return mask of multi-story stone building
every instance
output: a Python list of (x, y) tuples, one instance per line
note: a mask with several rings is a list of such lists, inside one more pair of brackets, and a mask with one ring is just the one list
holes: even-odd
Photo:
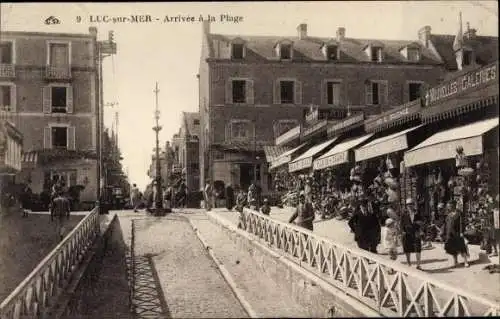
[(200, 123), (200, 115), (196, 112), (183, 112), (181, 126), (178, 133), (173, 136), (172, 145), (174, 152), (177, 166), (181, 171), (186, 181), (186, 185), (189, 190), (199, 190), (200, 186), (199, 147)]
[(270, 178), (263, 149), (267, 145), (273, 145), (276, 137), (302, 123), (306, 111), (312, 106), (330, 111), (330, 120), (339, 120), (353, 112), (363, 112), (369, 115), (378, 114), (395, 106), (418, 98), (424, 85), (435, 85), (445, 73), (447, 66), (430, 42), (431, 27), (424, 27), (419, 31), (415, 40), (395, 40), (357, 39), (346, 37), (346, 28), (337, 28), (336, 35), (329, 38), (320, 38), (307, 35), (307, 24), (299, 24), (296, 36), (243, 36), (212, 34), (206, 22), (203, 26), (202, 49), (199, 73), (199, 103), (201, 119), (201, 140), (200, 147), (201, 181), (209, 179), (246, 187), (254, 180), (259, 181), (264, 191), (268, 189)]
[(22, 170), (19, 181), (28, 182), (35, 193), (39, 193), (48, 188), (55, 178), (62, 178), (68, 186), (80, 185), (84, 187), (80, 195), (81, 201), (94, 202), (96, 198), (98, 185), (96, 151), (97, 141), (96, 137), (98, 89), (96, 61), (96, 46), (97, 28), (90, 28), (90, 34), (75, 34), (1, 31), (1, 56), (0, 75), (1, 103), (2, 109), (9, 112), (13, 121), (24, 137)]

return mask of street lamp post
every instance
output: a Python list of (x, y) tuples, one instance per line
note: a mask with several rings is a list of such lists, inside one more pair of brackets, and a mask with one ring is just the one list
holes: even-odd
[(159, 124), (160, 112), (158, 108), (158, 95), (159, 91), (158, 87), (158, 83), (157, 83), (154, 91), (155, 95), (156, 102), (155, 111), (155, 115), (156, 125), (152, 128), (155, 132), (156, 136), (156, 187), (155, 210), (155, 215), (162, 216), (165, 212), (163, 208), (162, 195), (162, 187), (161, 168), (159, 146), (159, 131), (163, 128)]

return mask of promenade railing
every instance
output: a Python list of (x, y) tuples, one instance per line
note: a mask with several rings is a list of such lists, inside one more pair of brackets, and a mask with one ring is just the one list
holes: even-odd
[(334, 286), (385, 316), (409, 317), (414, 316), (422, 317), (465, 316), (500, 316), (500, 304), (494, 302), (439, 281), (429, 275), (402, 265), (398, 262), (388, 260), (369, 252), (335, 243), (330, 239), (319, 236), (308, 230), (289, 223), (281, 222), (249, 209), (243, 209), (243, 229), (259, 238), (273, 248), (278, 250), (302, 267), (314, 273)]
[(54, 306), (57, 302), (58, 298), (70, 282), (72, 274), (77, 270), (84, 257), (93, 244), (100, 232), (100, 225), (98, 208), (95, 208), (80, 221), (75, 227), (37, 266), (13, 291), (0, 305), (0, 319), (38, 318), (43, 316), (47, 310)]

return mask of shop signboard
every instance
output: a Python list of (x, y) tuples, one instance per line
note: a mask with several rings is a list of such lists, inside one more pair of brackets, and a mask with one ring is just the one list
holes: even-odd
[(314, 161), (314, 170), (318, 170), (334, 166), (348, 162), (348, 151), (342, 151), (344, 152), (337, 153), (324, 158), (320, 158)]
[(421, 99), (416, 99), (418, 100), (411, 101), (395, 109), (389, 111), (376, 118), (365, 121), (365, 132), (371, 132), (375, 131), (386, 124), (394, 122), (406, 117), (410, 117), (411, 115), (419, 113), (421, 109)]
[(287, 156), (281, 156), (276, 159), (275, 160), (271, 162), (271, 168), (274, 168), (282, 165), (287, 163), (291, 160), (291, 156), (289, 155)]
[(305, 158), (289, 164), (289, 172), (292, 172), (301, 170), (306, 168), (310, 168), (312, 165), (312, 155), (311, 157)]
[(314, 124), (313, 125), (306, 128), (304, 130), (302, 133), (302, 137), (305, 137), (317, 132), (323, 128), (324, 128), (327, 126), (327, 122), (329, 122), (325, 119), (326, 120), (323, 120)]
[(301, 126), (299, 125), (291, 129), (279, 136), (275, 139), (275, 144), (279, 146), (284, 144), (300, 136)]
[(334, 124), (328, 128), (328, 135), (331, 136), (336, 135), (342, 131), (359, 123), (363, 121), (364, 119), (364, 113), (359, 113), (361, 114), (354, 115)]
[(428, 107), (436, 104), (445, 100), (447, 100), (460, 94), (475, 90), (493, 83), (498, 80), (498, 62), (495, 62), (484, 67), (461, 75), (454, 79), (445, 83), (429, 89), (425, 95), (425, 106)]

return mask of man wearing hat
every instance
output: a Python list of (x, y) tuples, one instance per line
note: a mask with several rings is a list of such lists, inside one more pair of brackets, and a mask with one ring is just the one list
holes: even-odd
[(422, 245), (423, 229), (423, 220), (422, 216), (415, 208), (415, 204), (411, 198), (407, 198), (405, 204), (405, 208), (402, 213), (400, 223), (400, 228), (402, 232), (402, 240), (403, 252), (405, 253), (407, 262), (410, 267), (411, 265), (411, 253), (416, 253), (416, 268), (420, 270), (420, 261)]
[(306, 197), (304, 191), (299, 192), (299, 203), (293, 215), (289, 218), (289, 223), (293, 223), (297, 219), (296, 224), (309, 230), (313, 232), (313, 221), (315, 217), (313, 209), (311, 202), (306, 201)]
[(50, 217), (52, 222), (55, 222), (56, 225), (57, 235), (60, 241), (64, 238), (65, 230), (65, 223), (69, 220), (70, 214), (70, 203), (68, 199), (64, 195), (63, 197), (63, 192), (62, 188), (58, 188), (55, 193), (52, 201), (50, 205)]
[(354, 212), (353, 216), (349, 220), (348, 224), (355, 236), (354, 238), (357, 243), (359, 248), (373, 253), (377, 253), (377, 247), (381, 238), (381, 229), (378, 216), (368, 206), (368, 200), (366, 197), (362, 197)]

